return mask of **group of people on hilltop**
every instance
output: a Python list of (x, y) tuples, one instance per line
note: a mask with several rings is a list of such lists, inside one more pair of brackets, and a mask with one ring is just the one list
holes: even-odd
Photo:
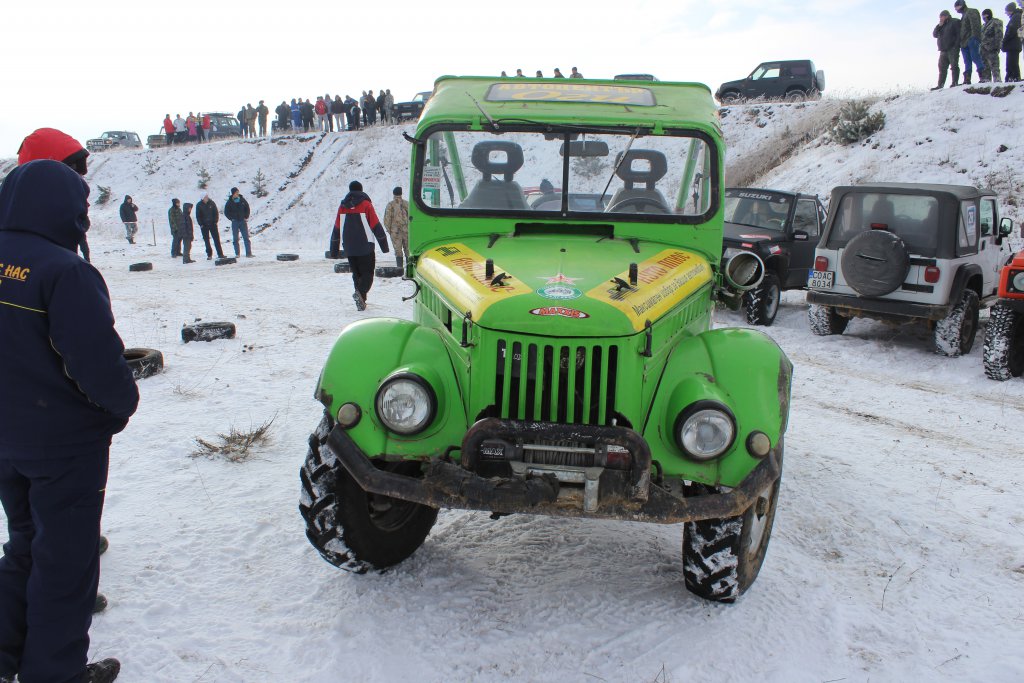
[(1007, 20), (1005, 26), (1001, 19), (994, 17), (991, 9), (979, 10), (968, 6), (965, 0), (956, 0), (954, 8), (961, 18), (954, 18), (948, 10), (942, 10), (939, 15), (939, 22), (933, 31), (939, 51), (939, 73), (937, 86), (931, 90), (938, 90), (946, 87), (947, 71), (952, 73), (951, 87), (961, 85), (960, 59), (963, 59), (963, 85), (971, 85), (974, 69), (978, 71), (978, 82), (1000, 82), (1000, 52), (1005, 53), (1005, 83), (1020, 81), (1020, 58), (1024, 33), (1021, 23), (1024, 0), (1007, 4), (1004, 9)]
[(166, 142), (168, 146), (174, 144), (208, 142), (211, 136), (212, 128), (212, 118), (207, 114), (189, 112), (188, 117), (183, 119), (178, 113), (173, 121), (167, 113), (162, 125), (166, 136)]
[[(195, 221), (199, 223), (208, 261), (212, 259), (215, 251), (219, 259), (224, 257), (218, 229), (220, 213), (213, 199), (206, 193), (196, 206), (190, 203), (182, 204), (178, 198), (173, 198), (167, 214), (171, 236), (171, 258), (182, 258), (183, 263), (187, 264), (196, 262), (191, 258), (191, 250), (194, 239), (194, 222), (192, 216), (192, 208), (196, 210)], [(223, 209), (224, 216), (231, 221), (232, 242), (236, 258), (240, 256), (239, 238), (243, 241), (246, 257), (253, 257), (247, 221), (250, 215), (250, 208), (247, 201), (237, 187), (233, 187)], [(135, 217), (131, 210), (126, 211), (125, 206), (131, 202), (131, 196), (126, 196), (121, 211), (122, 221), (126, 216)], [(129, 223), (125, 221), (126, 234), (130, 243), (134, 234)]]
[[(577, 69), (575, 66), (571, 68), (571, 72), (568, 78), (584, 78), (582, 74)], [(553, 78), (566, 78), (558, 67), (554, 68)], [(517, 68), (514, 77), (519, 78), (525, 78), (521, 68)], [(544, 77), (541, 70), (537, 70), (535, 77), (540, 78)], [(499, 74), (503, 77), (508, 77), (507, 72), (503, 71)]]
[(328, 94), (317, 96), (314, 103), (310, 99), (293, 98), (290, 104), (282, 100), (275, 110), (277, 117), (276, 127), (277, 131), (292, 130), (332, 132), (336, 131), (355, 130), (378, 123), (387, 123), (394, 120), (394, 98), (389, 89), (382, 90), (375, 97), (372, 90), (364, 91), (358, 100), (347, 95), (343, 99), (339, 94), (332, 97)]
[(269, 108), (265, 105), (264, 100), (259, 100), (258, 106), (254, 108), (249, 102), (236, 113), (241, 130), (241, 134), (243, 138), (253, 138), (257, 137), (257, 123), (259, 128), (258, 137), (265, 137), (267, 134), (267, 125), (269, 113)]

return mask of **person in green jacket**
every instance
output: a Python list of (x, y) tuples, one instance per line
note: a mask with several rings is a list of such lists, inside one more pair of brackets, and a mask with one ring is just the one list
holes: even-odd
[(181, 229), (183, 221), (183, 216), (179, 198), (173, 198), (171, 207), (168, 211), (168, 217), (171, 236), (171, 255), (174, 259), (182, 256), (181, 247)]
[(963, 85), (969, 85), (972, 81), (972, 63), (977, 69), (980, 81), (984, 70), (984, 66), (981, 54), (982, 20), (978, 10), (967, 6), (965, 0), (955, 0), (954, 9), (961, 15), (960, 36), (960, 48), (964, 63), (963, 76)]

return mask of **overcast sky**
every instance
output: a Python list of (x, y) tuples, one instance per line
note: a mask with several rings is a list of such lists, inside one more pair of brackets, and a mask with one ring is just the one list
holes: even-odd
[[(941, 9), (952, 9), (952, 3), (859, 1), (801, 3), (757, 0), (636, 0), (632, 3), (522, 0), (508, 3), (455, 0), (361, 2), (197, 2), (25, 0), (4, 5), (0, 36), (5, 63), (0, 70), (0, 157), (14, 156), (22, 138), (37, 127), (58, 127), (83, 142), (107, 130), (132, 129), (143, 138), (159, 130), (164, 115), (206, 110), (236, 112), (243, 104), (265, 100), (271, 110), (284, 99), (331, 94), (359, 96), (362, 90), (390, 88), (397, 101), (409, 100), (416, 91), (429, 90), (439, 75), (488, 75), (522, 68), (526, 74), (576, 66), (587, 77), (607, 77), (626, 72), (653, 73), (662, 80), (702, 81), (714, 89), (723, 81), (745, 77), (761, 60), (811, 58), (826, 74), (828, 97), (930, 87), (936, 82), (937, 49), (931, 33)], [(991, 7), (1001, 16), (1004, 0)]]

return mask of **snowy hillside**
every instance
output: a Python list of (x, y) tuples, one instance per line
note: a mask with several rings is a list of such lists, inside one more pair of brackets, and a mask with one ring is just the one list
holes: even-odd
[[(378, 279), (363, 314), (352, 306), (350, 279), (322, 258), (337, 204), (351, 179), (359, 179), (380, 209), (395, 185), (408, 186), (409, 145), (395, 128), (93, 156), (91, 165), (93, 261), (109, 284), (119, 331), (128, 346), (160, 349), (168, 366), (163, 373), (140, 381), (141, 409), (114, 442), (103, 528), (112, 545), (102, 559), (101, 589), (111, 606), (93, 621), (91, 657), (120, 657), (124, 683), (280, 683), (510, 681), (683, 683), (689, 681), (1018, 681), (1024, 679), (1024, 446), (1024, 379), (995, 383), (983, 376), (980, 338), (971, 355), (953, 359), (936, 356), (925, 329), (855, 320), (843, 336), (815, 338), (808, 329), (802, 292), (786, 292), (771, 334), (794, 362), (793, 397), (781, 494), (771, 545), (758, 581), (734, 606), (705, 603), (683, 589), (680, 527), (443, 511), (421, 550), (386, 575), (354, 576), (326, 564), (307, 542), (298, 509), (300, 465), (322, 409), (311, 394), (331, 343), (346, 324), (370, 316), (411, 317), (410, 284)], [(992, 184), (1018, 225), (1024, 214), (1016, 204), (1024, 153), (1024, 92), (1001, 99), (952, 91), (904, 94), (875, 103), (887, 114), (887, 127), (863, 145), (825, 145), (820, 132), (839, 108), (836, 102), (737, 106), (723, 112), (730, 174), (770, 156), (786, 158), (755, 183), (828, 196), (831, 186), (863, 179)], [(221, 204), (231, 186), (240, 186), (253, 206), (254, 258), (221, 268), (203, 259), (201, 239), (193, 246), (194, 265), (170, 258), (166, 214), (172, 196), (195, 204), (199, 170), (210, 173), (210, 194)], [(242, 463), (195, 455), (196, 441), (272, 421), (269, 442)], [(196, 319), (236, 323), (236, 339), (183, 344), (179, 328)], [(126, 244), (116, 209), (126, 192), (141, 206), (137, 245)], [(267, 198), (251, 196), (257, 171), (266, 176)], [(722, 313), (717, 326), (744, 326), (740, 314)], [(137, 260), (154, 262), (152, 272), (128, 272)], [(112, 189), (110, 203), (96, 205), (100, 185)], [(298, 262), (273, 260), (282, 250), (300, 254)]]

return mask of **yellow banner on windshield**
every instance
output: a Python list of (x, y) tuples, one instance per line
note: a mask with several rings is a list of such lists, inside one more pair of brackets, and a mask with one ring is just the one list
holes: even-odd
[[(612, 282), (606, 282), (587, 292), (586, 296), (611, 305), (624, 313), (637, 331), (643, 329), (646, 321), (655, 321), (700, 288), (712, 281), (712, 271), (708, 262), (696, 254), (670, 248), (638, 264), (637, 286), (633, 288), (620, 287)], [(628, 270), (617, 275), (620, 280), (629, 283)]]
[[(462, 311), (471, 313), (474, 319), (479, 320), (485, 310), (492, 304), (512, 297), (532, 293), (532, 289), (506, 271), (498, 264), (494, 263), (494, 274), (491, 279), (486, 277), (486, 259), (460, 242), (435, 248), (424, 253), (417, 265), (417, 272), (435, 286)], [(491, 284), (494, 277), (503, 273), (507, 276), (497, 284)]]

